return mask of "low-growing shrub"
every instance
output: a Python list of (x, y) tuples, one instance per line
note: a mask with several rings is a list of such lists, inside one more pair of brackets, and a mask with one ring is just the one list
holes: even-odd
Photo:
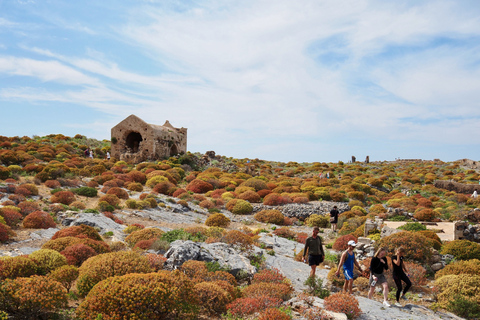
[(332, 247), (335, 250), (339, 251), (343, 251), (347, 249), (348, 247), (348, 242), (352, 240), (356, 242), (359, 240), (354, 236), (352, 235), (343, 235), (345, 236), (341, 236), (336, 239)]
[(420, 221), (432, 221), (436, 218), (437, 214), (434, 210), (427, 208), (421, 208), (414, 213), (414, 218)]
[(48, 276), (50, 278), (60, 283), (66, 288), (67, 292), (69, 291), (72, 286), (74, 281), (78, 278), (79, 272), (77, 267), (69, 265), (64, 265), (52, 271)]
[(480, 259), (480, 244), (467, 240), (456, 240), (445, 243), (443, 247), (441, 253), (444, 254), (450, 254), (454, 256), (458, 260)]
[(245, 317), (270, 307), (279, 307), (282, 303), (282, 299), (270, 297), (265, 295), (260, 295), (253, 298), (239, 298), (227, 305), (227, 309), (230, 314), (235, 317)]
[(110, 277), (118, 276), (133, 273), (148, 273), (153, 271), (148, 260), (145, 256), (140, 256), (137, 252), (131, 251), (119, 251), (110, 253), (102, 254), (89, 258), (83, 263), (79, 269), (79, 277), (77, 283), (77, 289), (80, 295), (84, 296), (99, 282)]
[(202, 193), (202, 194), (214, 189), (213, 185), (205, 181), (196, 178), (190, 182), (189, 182), (185, 188), (188, 191), (190, 191), (194, 193)]
[(324, 303), (325, 309), (330, 311), (342, 313), (346, 314), (348, 319), (355, 319), (359, 317), (361, 313), (358, 300), (353, 296), (347, 293), (339, 292), (341, 293), (335, 293), (324, 299)]
[(51, 239), (52, 240), (64, 237), (78, 237), (80, 236), (89, 238), (93, 240), (95, 240), (102, 241), (103, 239), (95, 228), (82, 224), (83, 225), (75, 226), (71, 226), (63, 229), (56, 232)]
[(49, 273), (58, 268), (67, 264), (67, 259), (63, 255), (58, 252), (54, 250), (48, 249), (41, 249), (36, 251), (35, 251), (29, 255), (29, 258), (37, 262), (38, 273), (44, 275)]
[(82, 210), (86, 209), (86, 205), (83, 202), (79, 201), (75, 201), (70, 204), (71, 209), (72, 208), (73, 208), (77, 209)]
[(98, 201), (99, 205), (101, 202), (105, 202), (114, 207), (118, 207), (120, 203), (120, 200), (117, 195), (113, 194), (108, 194), (101, 196)]
[(287, 238), (285, 239), (290, 239), (294, 240), (296, 238), (296, 234), (295, 231), (294, 231), (288, 227), (282, 227), (274, 230), (274, 234), (280, 237)]
[(305, 222), (308, 226), (312, 227), (316, 226), (322, 228), (327, 228), (329, 225), (329, 221), (330, 217), (328, 216), (316, 214), (311, 214), (305, 221)]
[(440, 306), (446, 308), (449, 302), (454, 300), (458, 296), (460, 296), (478, 304), (480, 304), (480, 293), (478, 289), (480, 286), (480, 275), (460, 274), (458, 275), (447, 275), (439, 278), (435, 280), (435, 286), (438, 291), (437, 298)]
[(405, 259), (409, 260), (413, 260), (421, 263), (425, 263), (429, 261), (432, 255), (431, 249), (433, 246), (433, 241), (420, 234), (416, 232), (403, 231), (381, 238), (377, 246), (386, 248), (388, 252), (394, 252), (395, 249), (401, 246), (405, 247)]
[(194, 290), (195, 294), (199, 300), (201, 309), (207, 314), (218, 314), (226, 312), (226, 307), (229, 302), (231, 302), (231, 298), (227, 292), (222, 288), (214, 282), (202, 282), (194, 285)]
[(6, 225), (2, 223), (0, 223), (0, 242), (2, 242), (2, 243), (7, 241), (12, 237), (16, 235), (9, 226)]
[(461, 274), (480, 275), (480, 260), (476, 259), (469, 260), (465, 260), (455, 261), (447, 265), (442, 269), (436, 272), (435, 277), (437, 279), (443, 276), (448, 275), (457, 275)]
[(230, 223), (230, 219), (221, 213), (216, 213), (212, 214), (206, 219), (205, 224), (206, 225), (210, 227), (219, 227), (224, 228), (228, 227)]
[(252, 238), (248, 235), (240, 231), (236, 230), (230, 230), (223, 236), (222, 241), (229, 244), (236, 246), (240, 249), (243, 250), (251, 250), (253, 243), (253, 242)]
[(74, 193), (82, 196), (91, 197), (96, 197), (98, 192), (97, 193), (97, 189), (90, 187), (79, 187), (81, 188), (70, 189), (70, 191), (74, 192)]
[(82, 319), (98, 319), (99, 313), (102, 320), (132, 319), (142, 320), (175, 318), (180, 319), (194, 319), (198, 311), (198, 301), (191, 281), (177, 272), (171, 273), (164, 271), (159, 273), (137, 274), (130, 274), (108, 278), (102, 281), (95, 286), (76, 310), (77, 316)]
[(57, 192), (51, 196), (50, 201), (53, 203), (59, 203), (67, 205), (69, 205), (73, 202), (75, 201), (75, 196), (73, 192), (71, 191), (59, 191)]
[(66, 307), (67, 303), (67, 291), (60, 283), (50, 278), (42, 276), (33, 276), (26, 278), (19, 278), (12, 280), (6, 280), (0, 283), (0, 309), (17, 319), (44, 319), (50, 313)]
[(278, 210), (272, 209), (274, 210), (263, 210), (255, 214), (254, 218), (258, 221), (265, 223), (270, 223), (280, 225), (284, 224), (283, 223), (285, 218), (283, 214)]
[(265, 269), (260, 271), (255, 274), (252, 280), (252, 283), (260, 283), (264, 282), (269, 283), (284, 283), (289, 284), (289, 280), (277, 269), (273, 268), (274, 269)]
[(146, 228), (144, 229), (138, 230), (133, 232), (126, 237), (125, 241), (129, 246), (133, 247), (138, 241), (145, 240), (155, 239), (158, 238), (159, 240), (164, 232), (161, 230), (157, 228)]
[(23, 226), (24, 228), (45, 229), (52, 228), (56, 227), (56, 224), (52, 217), (47, 213), (43, 211), (35, 211), (26, 216), (24, 220), (23, 221)]
[(146, 256), (149, 262), (152, 269), (156, 272), (162, 269), (163, 269), (164, 263), (166, 262), (167, 258), (160, 254), (148, 253)]
[(290, 203), (293, 201), (289, 198), (291, 197), (282, 196), (281, 194), (275, 193), (271, 193), (267, 195), (266, 195), (263, 201), (263, 204), (265, 205), (272, 206), (276, 206)]
[(20, 209), (20, 212), (24, 217), (31, 213), (35, 211), (39, 211), (40, 209), (40, 207), (38, 203), (37, 202), (29, 201), (23, 201), (18, 204), (18, 208)]
[(66, 258), (67, 263), (77, 267), (81, 266), (84, 261), (91, 257), (95, 256), (97, 254), (94, 249), (82, 243), (79, 243), (74, 245), (66, 247), (63, 251), (59, 252)]
[(293, 318), (292, 317), (283, 312), (276, 308), (268, 308), (260, 312), (258, 320), (290, 320)]
[(16, 256), (14, 257), (0, 257), (0, 280), (9, 279), (14, 279), (20, 277), (29, 277), (38, 273), (37, 262), (25, 256)]
[(23, 217), (22, 216), (17, 210), (9, 208), (0, 208), (0, 217), (3, 217), (4, 220), (7, 225), (11, 227), (16, 227), (20, 222)]
[(250, 285), (246, 287), (242, 290), (242, 296), (248, 298), (254, 298), (264, 296), (268, 296), (274, 298), (281, 299), (284, 301), (288, 300), (293, 290), (291, 286), (287, 284), (283, 283), (269, 283), (261, 282), (259, 283), (255, 283)]
[(42, 249), (51, 249), (60, 252), (64, 250), (68, 247), (80, 243), (82, 243), (94, 249), (97, 254), (110, 252), (109, 246), (103, 241), (98, 241), (87, 238), (71, 237), (63, 237), (52, 240), (47, 241), (42, 247)]
[(418, 222), (409, 222), (397, 228), (398, 229), (408, 231), (419, 231), (426, 230), (426, 226)]
[(252, 213), (253, 209), (252, 205), (247, 201), (239, 199), (233, 199), (229, 201), (228, 201), (226, 205), (227, 210), (228, 210), (234, 214), (243, 215), (249, 214)]

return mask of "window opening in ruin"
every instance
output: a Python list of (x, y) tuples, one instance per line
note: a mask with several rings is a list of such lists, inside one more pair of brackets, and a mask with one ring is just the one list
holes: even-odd
[(140, 145), (140, 144), (142, 141), (143, 140), (141, 134), (137, 132), (133, 132), (129, 133), (126, 139), (126, 144), (129, 149), (134, 153), (136, 153), (139, 151)]
[(177, 146), (174, 144), (173, 144), (170, 149), (170, 156), (173, 156), (178, 154), (179, 153), (178, 150)]

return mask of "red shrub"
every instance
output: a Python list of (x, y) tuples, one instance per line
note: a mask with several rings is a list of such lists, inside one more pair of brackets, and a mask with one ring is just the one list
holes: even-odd
[(157, 241), (158, 238), (154, 238), (154, 239), (145, 240), (141, 240), (136, 243), (134, 247), (134, 248), (138, 248), (144, 250), (149, 250), (155, 241)]
[(23, 216), (26, 216), (32, 212), (40, 210), (40, 207), (38, 203), (37, 202), (29, 201), (23, 201), (18, 204), (18, 208), (20, 208), (20, 211)]
[(341, 251), (346, 250), (348, 247), (348, 245), (347, 245), (350, 240), (354, 240), (356, 242), (359, 240), (354, 236), (350, 234), (348, 235), (341, 236), (335, 240), (335, 242), (332, 247), (334, 250)]
[(263, 203), (264, 205), (275, 206), (280, 205), (287, 204), (292, 202), (290, 198), (285, 196), (283, 196), (277, 193), (270, 193), (264, 198)]
[(296, 234), (296, 241), (300, 243), (305, 244), (306, 240), (309, 236), (307, 233), (303, 232), (300, 232)]
[(56, 192), (50, 199), (51, 202), (54, 203), (61, 203), (66, 205), (70, 205), (71, 203), (75, 201), (75, 196), (73, 192), (69, 191), (58, 191), (60, 192)]
[(262, 198), (263, 198), (269, 194), (273, 192), (272, 191), (267, 189), (263, 189), (265, 190), (261, 190), (257, 191), (257, 194)]
[(308, 203), (309, 201), (310, 200), (306, 197), (295, 197), (293, 200), (294, 203)]
[(345, 313), (348, 319), (355, 319), (359, 317), (361, 313), (358, 300), (354, 296), (347, 293), (339, 292), (341, 293), (335, 293), (324, 299), (324, 305), (325, 309), (331, 311), (341, 313)]
[(242, 292), (243, 296), (252, 298), (264, 296), (268, 296), (274, 298), (281, 299), (285, 301), (289, 299), (290, 295), (293, 291), (292, 287), (290, 285), (283, 283), (277, 284), (279, 283), (266, 283), (263, 282), (259, 283), (252, 284), (244, 288)]
[(98, 202), (107, 202), (108, 204), (113, 206), (116, 207), (120, 204), (120, 200), (117, 196), (112, 194), (107, 194), (109, 195), (105, 195), (99, 198)]
[(291, 318), (290, 316), (285, 313), (281, 312), (279, 309), (273, 308), (268, 308), (260, 313), (258, 320), (290, 320)]
[(0, 208), (0, 216), (3, 217), (7, 225), (11, 227), (16, 227), (23, 217), (22, 216), (17, 210), (8, 208)]
[(166, 262), (167, 258), (166, 259), (163, 255), (151, 253), (148, 253), (146, 256), (150, 264), (150, 265), (155, 272), (159, 271), (159, 270), (163, 269), (164, 263)]
[(266, 269), (262, 270), (254, 275), (252, 282), (252, 284), (255, 283), (260, 283), (264, 282), (269, 283), (284, 283), (287, 279), (278, 269), (274, 268), (272, 269)]
[(244, 192), (239, 195), (238, 198), (244, 200), (248, 201), (251, 203), (257, 203), (261, 202), (261, 198), (259, 194), (257, 192), (249, 190), (249, 191)]
[(167, 195), (171, 195), (177, 190), (173, 191), (175, 187), (176, 186), (172, 183), (168, 181), (165, 181), (158, 183), (154, 186), (153, 191), (158, 193)]
[(287, 227), (280, 227), (282, 228), (277, 228), (274, 232), (275, 235), (288, 239), (295, 239), (296, 235), (296, 234), (294, 231)]
[(187, 185), (185, 189), (188, 191), (191, 191), (195, 193), (205, 193), (209, 191), (214, 189), (212, 185), (209, 183), (199, 179), (194, 179)]
[(128, 173), (127, 174), (130, 179), (135, 182), (142, 183), (140, 184), (144, 185), (147, 179), (146, 175), (142, 172), (137, 170), (133, 170)]
[(244, 317), (255, 313), (270, 307), (279, 307), (282, 303), (282, 299), (270, 297), (265, 295), (252, 298), (240, 298), (235, 300), (231, 303), (227, 305), (227, 309), (233, 316), (240, 317)]
[(73, 245), (66, 248), (62, 251), (60, 253), (65, 256), (69, 265), (73, 265), (78, 267), (82, 265), (82, 263), (88, 259), (89, 258), (96, 255), (96, 253), (94, 249), (84, 244), (80, 243)]
[(9, 237), (15, 236), (15, 234), (11, 229), (9, 226), (5, 225), (2, 223), (0, 223), (0, 242), (5, 242), (11, 238)]
[(434, 220), (434, 219), (437, 215), (437, 213), (431, 209), (426, 208), (424, 209), (420, 209), (414, 214), (414, 218), (420, 221), (425, 221), (429, 222)]
[(176, 190), (172, 195), (173, 197), (177, 197), (177, 198), (182, 194), (188, 192), (184, 189), (180, 188)]
[(58, 188), (62, 187), (61, 186), (60, 182), (56, 180), (49, 180), (45, 181), (44, 185), (49, 188), (53, 189)]
[(108, 195), (116, 195), (119, 199), (123, 199), (125, 200), (129, 199), (129, 197), (128, 192), (123, 189), (119, 187), (111, 187), (107, 192)]
[(15, 194), (22, 195), (26, 197), (27, 197), (33, 194), (28, 189), (21, 186), (19, 186), (15, 188)]
[(52, 217), (47, 213), (43, 211), (36, 211), (31, 213), (24, 218), (23, 224), (24, 228), (46, 229), (56, 227), (56, 225)]
[(59, 238), (66, 237), (77, 237), (81, 235), (94, 240), (101, 241), (103, 240), (96, 229), (90, 226), (84, 225), (83, 224), (79, 226), (71, 226), (63, 229), (56, 232), (51, 239), (52, 240)]

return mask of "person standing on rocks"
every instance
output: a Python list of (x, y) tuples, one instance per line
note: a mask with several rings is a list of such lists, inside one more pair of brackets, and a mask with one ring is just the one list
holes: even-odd
[(337, 231), (337, 227), (339, 211), (338, 212), (337, 206), (334, 206), (332, 210), (330, 212), (330, 221), (333, 233)]
[(306, 255), (308, 251), (308, 263), (311, 268), (310, 277), (314, 279), (317, 266), (324, 261), (325, 254), (323, 249), (322, 240), (320, 236), (318, 236), (319, 231), (319, 227), (314, 227), (312, 232), (312, 236), (306, 239), (304, 251), (303, 256), (303, 261), (306, 262)]
[(335, 275), (338, 277), (340, 273), (340, 269), (343, 265), (343, 271), (345, 278), (344, 288), (343, 286), (344, 291), (353, 294), (353, 290), (352, 290), (354, 278), (353, 270), (355, 265), (362, 273), (364, 271), (357, 261), (355, 256), (354, 249), (356, 245), (355, 241), (351, 240), (348, 243), (348, 249), (343, 252)]
[[(397, 287), (396, 297), (396, 301), (395, 306), (402, 307), (402, 306), (399, 302), (400, 296), (401, 294), (401, 298), (405, 299), (405, 295), (412, 285), (412, 284), (408, 276), (408, 272), (403, 261), (405, 249), (402, 247), (396, 248), (396, 255), (392, 255), (393, 278)], [(402, 281), (404, 281), (406, 285), (403, 289), (403, 295), (402, 292)]]
[(476, 188), (471, 196), (472, 198), (476, 199), (478, 196), (477, 190)]
[(372, 259), (370, 265), (370, 280), (369, 278), (370, 289), (368, 294), (368, 298), (372, 299), (376, 284), (381, 284), (383, 287), (383, 292), (384, 298), (383, 305), (390, 308), (390, 304), (388, 302), (388, 294), (389, 292), (387, 280), (383, 272), (384, 270), (388, 270), (388, 265), (386, 255), (387, 253), (385, 248), (379, 248)]

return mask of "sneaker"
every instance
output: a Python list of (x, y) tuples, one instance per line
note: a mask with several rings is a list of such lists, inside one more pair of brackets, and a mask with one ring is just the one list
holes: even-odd
[(383, 305), (386, 307), (391, 307), (391, 306), (387, 301), (383, 301)]
[(403, 308), (403, 306), (398, 302), (397, 301), (394, 305), (397, 307)]
[(408, 298), (404, 295), (403, 294), (400, 298), (404, 300), (408, 300)]

